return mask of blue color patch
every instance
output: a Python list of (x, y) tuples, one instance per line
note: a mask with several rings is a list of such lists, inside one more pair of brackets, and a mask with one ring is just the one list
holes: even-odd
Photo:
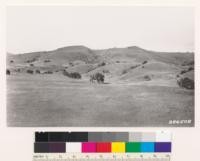
[(153, 149), (155, 149), (154, 146), (155, 148), (155, 143), (153, 142), (142, 142), (141, 145), (141, 152), (152, 152), (156, 151)]

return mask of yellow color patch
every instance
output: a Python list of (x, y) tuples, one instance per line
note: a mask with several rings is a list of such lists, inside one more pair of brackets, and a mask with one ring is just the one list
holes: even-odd
[(125, 143), (123, 142), (112, 142), (112, 152), (117, 153), (124, 153), (125, 151)]

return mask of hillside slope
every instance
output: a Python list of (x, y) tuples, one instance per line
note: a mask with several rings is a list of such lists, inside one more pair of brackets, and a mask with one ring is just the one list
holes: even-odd
[[(194, 79), (194, 53), (184, 52), (186, 53), (176, 52), (158, 52), (146, 50), (136, 46), (134, 46), (123, 48), (113, 48), (101, 50), (93, 50), (88, 48), (84, 46), (69, 46), (50, 51), (36, 52), (20, 54), (16, 54), (16, 55), (8, 53), (7, 56), (7, 67), (13, 74), (26, 73), (27, 70), (39, 70), (44, 72), (47, 71), (51, 71), (52, 74), (61, 72), (65, 70), (69, 72), (77, 72), (81, 74), (86, 77), (97, 72), (105, 74), (107, 80), (113, 80), (131, 82), (146, 81), (150, 81), (152, 82), (156, 80), (163, 81), (171, 81), (176, 82), (177, 77), (181, 76), (185, 76), (189, 75), (190, 79)], [(190, 68), (193, 70), (186, 71)], [(180, 73), (185, 70), (186, 72)]]

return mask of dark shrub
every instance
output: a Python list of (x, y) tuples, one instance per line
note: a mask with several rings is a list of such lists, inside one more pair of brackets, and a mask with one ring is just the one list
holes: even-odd
[(104, 83), (104, 75), (100, 73), (95, 73), (95, 74), (90, 76), (90, 82), (94, 82), (95, 80), (99, 83)]
[(134, 69), (138, 67), (138, 65), (134, 65), (136, 66), (131, 66), (130, 69)]
[(120, 63), (120, 61), (116, 61), (116, 63)]
[(71, 77), (71, 78), (80, 79), (81, 79), (81, 75), (77, 72), (72, 72), (74, 73), (70, 73)]
[(44, 60), (45, 63), (52, 62), (49, 60)]
[(40, 70), (37, 69), (35, 72), (37, 73), (35, 74), (40, 74)]
[(14, 61), (12, 60), (10, 60), (10, 63), (14, 63)]
[(145, 60), (142, 64), (146, 64), (148, 61)]
[(126, 74), (128, 71), (127, 70), (123, 70), (122, 73), (122, 74)]
[(34, 64), (30, 64), (30, 66), (34, 66)]
[(26, 71), (27, 73), (32, 74), (34, 73), (34, 71), (29, 69), (29, 70)]
[(53, 74), (53, 72), (51, 71), (47, 71), (43, 73), (47, 74)]
[(194, 70), (194, 67), (190, 67), (189, 66), (188, 71)]
[(70, 73), (64, 70), (63, 73), (63, 75), (67, 76), (71, 78), (77, 79), (81, 79), (81, 74), (77, 72), (72, 72)]
[(69, 64), (70, 66), (74, 66), (74, 65), (71, 61)]
[(99, 64), (98, 67), (105, 66), (106, 64), (107, 63), (103, 62)]
[(20, 72), (22, 70), (18, 69), (13, 70), (16, 72)]
[(30, 60), (25, 61), (28, 63), (31, 63), (36, 61), (38, 59), (34, 58)]
[(9, 75), (11, 74), (11, 71), (8, 69), (6, 69), (6, 74)]
[(186, 77), (184, 78), (180, 78), (182, 79), (177, 80), (178, 85), (183, 88), (190, 89), (194, 89), (194, 80), (190, 79)]
[(152, 78), (148, 75), (145, 75), (144, 78), (146, 81), (150, 81), (151, 79)]
[(179, 73), (182, 74), (183, 74), (187, 72), (186, 70), (183, 70)]
[(96, 79), (98, 83), (103, 83), (104, 81), (104, 75), (100, 73), (96, 73), (95, 76)]

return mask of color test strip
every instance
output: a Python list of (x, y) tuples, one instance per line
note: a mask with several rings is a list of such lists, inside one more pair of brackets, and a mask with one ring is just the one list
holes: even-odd
[(161, 153), (166, 152), (171, 152), (171, 142), (156, 142), (155, 145), (155, 152), (163, 152)]
[(49, 140), (48, 141), (49, 133), (47, 132), (36, 132), (35, 135), (35, 142), (48, 142)]
[(65, 153), (66, 151), (66, 147), (65, 143), (59, 142), (53, 142), (49, 143), (49, 153)]
[(112, 142), (111, 146), (112, 144), (112, 153), (122, 153), (126, 152), (125, 143), (126, 142)]
[(82, 151), (82, 143), (78, 142), (70, 142), (66, 143), (66, 152), (69, 153), (81, 153)]
[(69, 139), (67, 139), (67, 142), (87, 142), (88, 140), (88, 132), (73, 132), (69, 133)]
[(129, 134), (129, 140), (127, 141), (134, 142), (138, 142), (142, 141), (142, 133), (140, 132), (132, 132), (130, 133)]
[(134, 153), (138, 152), (136, 153), (141, 152), (141, 143), (139, 142), (127, 142), (126, 145), (126, 152), (136, 152)]
[(148, 152), (155, 152), (155, 151), (154, 148), (155, 150), (154, 146), (155, 146), (154, 142), (141, 142), (141, 152), (145, 153)]
[(92, 142), (86, 142), (82, 143), (82, 152), (85, 153), (95, 153), (96, 151), (96, 143)]
[(34, 146), (34, 152), (37, 153), (65, 153), (66, 151), (66, 147), (65, 143), (59, 142), (55, 143), (57, 142), (50, 142), (52, 143), (48, 142), (44, 143), (46, 142), (37, 142), (39, 143), (35, 143)]
[(167, 132), (156, 132), (158, 133), (152, 132), (130, 132), (132, 133), (124, 132), (36, 132), (35, 135), (35, 142), (170, 142), (171, 140), (171, 133)]
[(101, 142), (103, 139), (103, 133), (99, 132), (89, 132), (88, 135), (88, 142)]
[(169, 132), (164, 132), (160, 131), (162, 132), (157, 132), (156, 135), (156, 142), (171, 142), (172, 138), (171, 133)]
[(49, 143), (48, 142), (42, 143), (44, 142), (36, 142), (38, 143), (34, 143), (34, 153), (49, 153)]
[(66, 142), (66, 139), (67, 135), (66, 134), (68, 133), (60, 132), (52, 132), (48, 134), (48, 142)]
[(150, 153), (157, 152), (155, 153), (171, 152), (171, 133), (167, 132), (156, 132), (158, 133), (151, 132), (147, 132), (143, 133), (139, 132), (134, 132), (130, 133), (126, 132), (35, 132), (35, 140), (34, 149), (35, 153), (63, 153), (67, 152), (68, 153), (72, 152), (83, 153), (126, 153)]
[(152, 132), (145, 132), (147, 133), (142, 133), (141, 141), (144, 142), (155, 142), (156, 138), (156, 133)]
[(98, 142), (96, 145), (96, 151), (100, 153), (106, 153), (111, 152), (111, 143), (109, 142), (100, 142), (102, 143)]

